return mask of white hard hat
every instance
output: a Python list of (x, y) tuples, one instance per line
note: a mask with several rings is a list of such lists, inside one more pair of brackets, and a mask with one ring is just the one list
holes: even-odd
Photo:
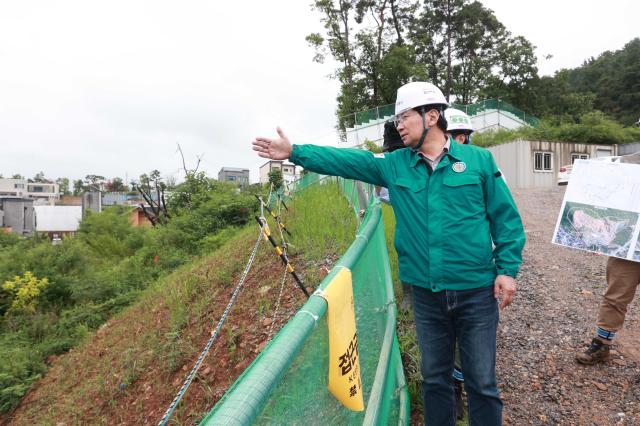
[(448, 103), (439, 88), (432, 84), (427, 82), (411, 82), (402, 86), (398, 89), (395, 107), (395, 114), (397, 115), (409, 109), (425, 105), (442, 105), (443, 109), (447, 108)]
[(464, 130), (472, 132), (474, 131), (471, 121), (468, 115), (462, 111), (454, 108), (450, 108), (445, 111), (445, 117), (448, 123), (447, 130), (448, 131)]

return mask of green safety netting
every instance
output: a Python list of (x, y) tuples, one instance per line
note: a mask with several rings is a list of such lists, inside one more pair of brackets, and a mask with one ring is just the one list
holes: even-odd
[[(352, 271), (358, 341), (365, 411), (353, 412), (343, 407), (327, 390), (329, 354), (327, 326), (325, 316), (327, 306), (323, 298), (313, 295), (249, 366), (212, 410), (202, 421), (202, 425), (290, 424), (294, 425), (311, 424), (335, 425), (364, 424), (370, 425), (409, 424), (409, 399), (395, 330), (396, 312), (392, 281), (379, 201), (371, 196), (372, 188), (359, 182), (338, 179), (346, 197), (351, 201), (355, 212), (367, 208), (354, 242), (319, 286), (323, 290), (342, 267)], [(306, 173), (293, 187), (292, 194), (309, 186), (337, 179)]]

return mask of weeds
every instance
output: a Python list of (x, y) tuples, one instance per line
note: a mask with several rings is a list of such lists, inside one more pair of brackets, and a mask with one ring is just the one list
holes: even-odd
[[(293, 253), (302, 255), (306, 260), (313, 261), (324, 259), (329, 254), (339, 255), (344, 253), (353, 240), (357, 229), (357, 220), (351, 212), (347, 202), (335, 180), (331, 179), (326, 179), (320, 184), (313, 185), (297, 195), (294, 199), (288, 220), (296, 223), (292, 230), (293, 236), (291, 240)], [(327, 210), (326, 203), (327, 199), (335, 200), (335, 208)]]
[[(212, 318), (202, 319), (202, 313), (220, 310), (228, 300), (219, 300), (224, 288), (235, 284), (246, 261), (251, 243), (257, 235), (257, 226), (253, 223), (235, 230), (235, 235), (224, 235), (225, 242), (218, 240), (219, 234), (192, 250), (216, 250), (205, 258), (197, 259), (191, 253), (192, 245), (185, 238), (192, 234), (187, 221), (181, 224), (186, 230), (163, 228), (143, 235), (144, 244), (121, 262), (113, 262), (97, 276), (89, 271), (88, 281), (74, 286), (72, 296), (79, 302), (51, 318), (60, 333), (52, 335), (46, 324), (38, 324), (31, 332), (50, 353), (59, 353), (61, 347), (68, 349), (80, 343), (88, 336), (84, 343), (57, 361), (49, 379), (38, 388), (36, 402), (26, 405), (17, 424), (29, 424), (46, 412), (48, 418), (71, 424), (88, 424), (100, 422), (108, 412), (114, 413), (138, 389), (137, 384), (151, 368), (159, 381), (157, 397), (167, 399), (166, 391), (185, 362), (201, 351), (198, 344), (211, 324)], [(335, 182), (327, 182), (302, 193), (289, 205), (290, 213), (283, 211), (285, 222), (293, 234), (291, 250), (297, 261), (309, 260), (315, 264), (326, 265), (343, 253), (354, 238), (357, 222)], [(32, 350), (31, 336), (0, 333), (0, 370), (12, 365), (11, 382), (0, 381), (1, 392), (14, 392), (5, 408), (10, 408), (46, 370), (40, 353)], [(244, 361), (242, 334), (249, 331), (241, 327), (233, 329), (226, 326), (222, 330), (226, 338), (219, 349), (234, 365)], [(64, 255), (71, 265), (84, 265), (87, 252), (72, 239)], [(254, 306), (251, 315), (257, 310), (268, 317), (275, 301), (266, 299), (266, 292), (264, 300), (251, 302)], [(76, 273), (65, 276), (68, 283), (84, 281), (84, 277), (75, 266), (65, 269)], [(310, 268), (306, 282), (319, 281), (319, 268)], [(112, 241), (114, 251), (118, 252), (138, 244), (122, 245)], [(264, 251), (257, 258), (273, 260), (273, 253)], [(4, 249), (0, 249), (0, 274), (8, 264), (2, 264)], [(130, 392), (122, 393), (118, 390), (122, 382)], [(39, 278), (45, 267), (32, 269)], [(108, 318), (114, 319), (96, 331)], [(301, 275), (306, 268), (298, 264)], [(154, 264), (154, 255), (158, 253), (158, 261)], [(174, 419), (187, 419), (179, 414)], [(327, 208), (329, 198), (333, 205)], [(53, 347), (59, 341), (63, 346)]]

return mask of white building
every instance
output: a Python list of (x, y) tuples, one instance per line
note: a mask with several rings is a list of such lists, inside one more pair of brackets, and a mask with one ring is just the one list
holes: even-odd
[(0, 178), (0, 197), (10, 197), (23, 198), (27, 190), (26, 185), (26, 180), (22, 179)]
[(34, 199), (34, 205), (48, 205), (53, 206), (60, 198), (59, 185), (55, 183), (27, 183), (27, 188), (26, 197), (29, 198)]
[(269, 183), (269, 173), (274, 170), (279, 169), (282, 171), (283, 179), (287, 184), (290, 184), (299, 178), (299, 171), (296, 165), (279, 160), (271, 160), (260, 166), (259, 173), (260, 176), (259, 181), (261, 183)]
[(0, 178), (0, 197), (9, 197), (33, 199), (35, 205), (52, 205), (60, 199), (59, 185), (55, 183), (44, 183), (28, 182), (26, 179)]
[(51, 239), (60, 238), (64, 235), (70, 234), (74, 234), (77, 230), (82, 219), (82, 206), (56, 206), (40, 205), (34, 207), (34, 211), (35, 231), (42, 234), (47, 234)]
[(245, 168), (222, 167), (218, 174), (218, 180), (221, 182), (228, 182), (240, 185), (241, 186), (245, 186), (250, 184), (250, 170)]
[[(461, 105), (453, 104), (452, 106), (465, 112), (470, 116), (473, 127), (477, 132), (486, 130), (513, 129), (537, 123), (537, 119), (503, 101), (491, 99), (469, 105)], [(367, 140), (374, 142), (381, 146), (383, 139), (385, 122), (392, 119), (394, 114), (394, 105), (392, 104), (354, 114), (353, 118), (354, 126), (346, 129), (346, 146), (351, 147), (356, 147), (361, 145)]]
[(508, 143), (492, 146), (487, 148), (493, 155), (498, 167), (504, 175), (509, 189), (556, 186), (558, 181), (558, 172), (562, 166), (571, 165), (577, 159), (587, 159), (612, 156), (618, 155), (618, 145), (604, 145), (564, 142), (516, 140)]

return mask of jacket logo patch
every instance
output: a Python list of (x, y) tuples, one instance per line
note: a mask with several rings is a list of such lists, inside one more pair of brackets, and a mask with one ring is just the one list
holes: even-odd
[(452, 165), (452, 170), (457, 173), (461, 173), (465, 171), (466, 169), (466, 164), (463, 162), (457, 162)]
[(373, 157), (378, 158), (385, 158), (385, 157), (384, 153), (377, 153), (373, 155), (375, 156)]

